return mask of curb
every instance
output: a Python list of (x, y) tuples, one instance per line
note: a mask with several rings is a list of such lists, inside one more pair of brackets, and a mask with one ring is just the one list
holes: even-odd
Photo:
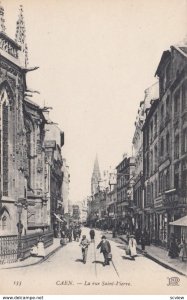
[[(141, 249), (137, 247), (138, 252), (142, 253), (145, 257), (155, 262), (163, 267), (164, 267), (181, 275), (187, 277), (187, 275), (184, 273), (180, 271), (165, 263), (156, 258), (151, 255), (147, 253), (143, 253)], [(125, 238), (120, 237), (119, 237), (120, 239), (126, 243), (128, 242), (124, 239)]]
[(22, 268), (35, 265), (40, 264), (47, 260), (48, 258), (54, 254), (59, 250), (63, 247), (62, 246), (58, 246), (58, 247), (54, 249), (50, 252), (43, 258), (42, 258), (38, 261), (30, 264), (11, 267), (3, 268), (1, 268), (1, 270), (10, 269)]

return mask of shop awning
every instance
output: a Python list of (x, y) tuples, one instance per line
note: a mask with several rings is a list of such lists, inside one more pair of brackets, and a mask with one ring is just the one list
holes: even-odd
[(187, 227), (187, 216), (185, 216), (175, 221), (169, 223), (169, 225), (180, 226), (182, 226)]

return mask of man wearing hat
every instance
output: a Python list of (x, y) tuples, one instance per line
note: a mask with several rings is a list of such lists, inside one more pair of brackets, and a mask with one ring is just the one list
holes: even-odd
[(108, 265), (110, 264), (109, 259), (109, 253), (111, 253), (111, 246), (109, 242), (106, 238), (106, 236), (102, 236), (101, 241), (98, 245), (97, 248), (98, 250), (100, 247), (100, 252), (103, 253), (104, 259), (104, 261), (103, 266)]

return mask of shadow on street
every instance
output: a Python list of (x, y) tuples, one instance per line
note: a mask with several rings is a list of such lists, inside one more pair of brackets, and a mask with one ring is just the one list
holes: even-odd
[(96, 260), (91, 263), (99, 264), (102, 264), (103, 266), (103, 262), (101, 261)]
[(83, 263), (83, 260), (81, 259), (76, 259), (75, 262), (79, 262)]

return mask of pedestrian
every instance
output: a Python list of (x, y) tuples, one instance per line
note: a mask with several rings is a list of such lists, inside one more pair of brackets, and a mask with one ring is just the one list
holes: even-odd
[(142, 251), (145, 251), (145, 247), (146, 241), (145, 236), (143, 231), (142, 230), (140, 241), (141, 241), (141, 245)]
[(73, 228), (73, 238), (75, 242), (77, 237), (77, 232), (76, 228)]
[(135, 232), (135, 238), (137, 242), (137, 244), (141, 243), (141, 237), (143, 233), (143, 231), (141, 234), (141, 232), (138, 227)]
[(177, 241), (176, 240), (175, 236), (172, 236), (170, 242), (169, 250), (168, 255), (169, 256), (173, 259), (173, 258), (177, 258), (179, 255), (179, 250), (180, 252)]
[(76, 230), (76, 241), (79, 242), (80, 236), (80, 227), (77, 227)]
[(68, 236), (69, 242), (72, 242), (72, 229), (70, 227), (68, 230)]
[(111, 246), (109, 242), (106, 238), (106, 236), (102, 236), (101, 241), (98, 245), (97, 248), (98, 250), (100, 247), (100, 252), (103, 253), (104, 259), (104, 261), (103, 266), (110, 265), (110, 260), (109, 256), (111, 256)]
[(37, 256), (40, 256), (44, 258), (45, 256), (44, 241), (42, 237), (40, 237), (38, 242), (37, 249), (38, 251)]
[(82, 253), (83, 263), (86, 264), (87, 258), (88, 247), (90, 243), (89, 242), (87, 238), (86, 239), (86, 235), (84, 235), (83, 234), (82, 239), (79, 245), (80, 246), (81, 246)]
[(31, 256), (37, 256), (38, 255), (38, 251), (37, 244), (34, 244), (30, 251)]
[(179, 255), (179, 259), (180, 257), (182, 261), (185, 261), (187, 258), (187, 245), (185, 240), (183, 237), (181, 244), (179, 246), (180, 251)]
[(91, 242), (94, 242), (95, 236), (95, 231), (96, 230), (92, 229), (90, 231), (90, 236)]
[(61, 238), (60, 243), (62, 246), (66, 245), (66, 238), (65, 233), (62, 229), (61, 231)]
[(137, 255), (136, 249), (137, 245), (137, 243), (134, 237), (134, 235), (130, 235), (129, 238), (129, 243), (128, 243), (130, 254), (132, 260), (135, 260), (135, 256)]
[(115, 238), (116, 236), (116, 227), (114, 226), (112, 230), (112, 237)]
[(79, 239), (80, 239), (82, 231), (80, 227), (78, 229), (78, 233)]

